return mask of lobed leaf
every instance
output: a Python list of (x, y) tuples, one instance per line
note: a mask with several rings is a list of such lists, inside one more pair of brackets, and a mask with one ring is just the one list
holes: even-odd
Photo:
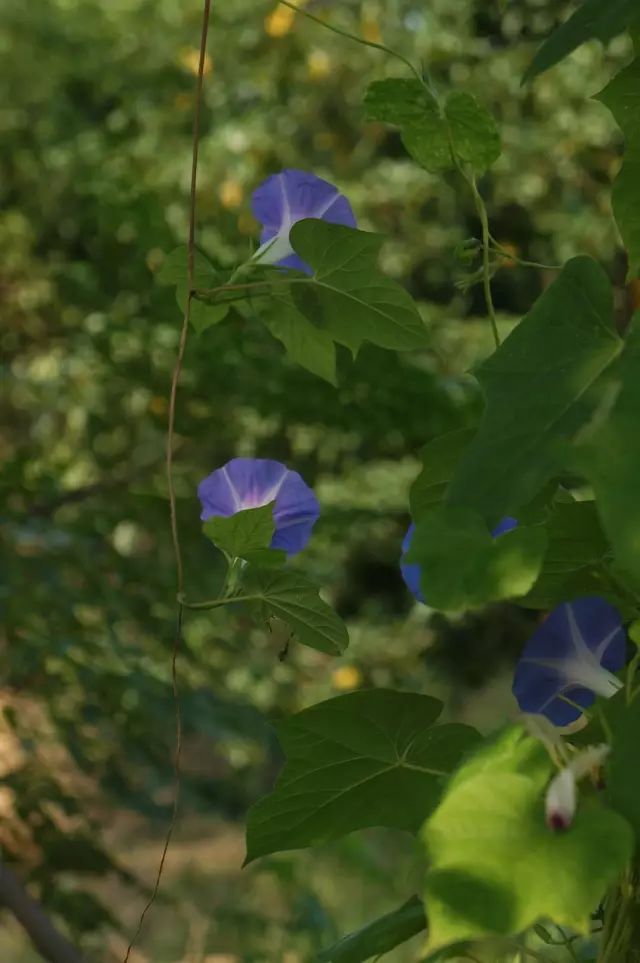
[(490, 602), (524, 595), (533, 586), (541, 567), (546, 545), (546, 533), (543, 526), (520, 526), (494, 540), (482, 518), (474, 511), (441, 505), (430, 509), (419, 519), (406, 561), (421, 565), (421, 588), (426, 604), (436, 609), (456, 611)]
[(478, 759), (471, 758), (450, 782), (444, 798), (426, 822), (422, 834), (429, 860), (424, 897), (429, 908), (429, 947), (431, 951), (466, 940), (517, 935), (543, 919), (588, 934), (592, 911), (622, 872), (633, 849), (633, 831), (625, 819), (592, 797), (581, 796), (572, 826), (565, 833), (556, 833), (546, 827), (543, 801), (544, 785), (554, 769), (539, 743), (513, 726), (511, 730), (518, 738), (510, 747), (517, 751), (505, 752), (505, 733), (497, 739), (495, 759), (490, 746), (484, 746)]
[(355, 357), (364, 340), (391, 350), (409, 350), (426, 346), (428, 340), (425, 326), (411, 297), (398, 283), (380, 273), (376, 262), (382, 238), (378, 235), (315, 219), (302, 219), (292, 226), (290, 237), (291, 243), (297, 254), (314, 269), (314, 276), (301, 285), (297, 306), (305, 315), (309, 323), (314, 324), (336, 342), (349, 348)]
[[(613, 186), (612, 197), (613, 210), (623, 242), (628, 252), (629, 266), (629, 276), (636, 277), (640, 272), (640, 55), (615, 77), (597, 98), (609, 108), (625, 136), (626, 150), (623, 165)], [(640, 39), (635, 46), (640, 52)]]
[(229, 517), (215, 516), (205, 521), (203, 525), (203, 533), (220, 549), (233, 558), (246, 558), (248, 553), (269, 548), (275, 529), (273, 514), (274, 501), (263, 506), (239, 511)]
[(290, 360), (333, 385), (337, 385), (336, 368), (336, 351), (331, 335), (317, 327), (305, 318), (291, 301), (277, 296), (261, 313), (260, 318), (272, 335), (282, 343)]
[(485, 394), (485, 412), (477, 433), (461, 459), (446, 496), (449, 505), (469, 507), (481, 514), (491, 529), (506, 515), (518, 516), (518, 509), (532, 500), (550, 479), (562, 473), (570, 459), (569, 443), (591, 416), (601, 398), (606, 374), (623, 348), (613, 324), (613, 294), (609, 280), (599, 264), (587, 257), (578, 257), (568, 262), (552, 285), (543, 294), (526, 317), (476, 373)]
[(594, 490), (603, 525), (611, 542), (618, 566), (629, 572), (637, 583), (640, 578), (640, 509), (638, 481), (640, 477), (640, 453), (638, 447), (638, 415), (640, 411), (640, 315), (637, 315), (626, 342), (618, 372), (615, 397), (600, 417), (596, 418), (579, 443), (577, 461)]
[(442, 778), (453, 770), (463, 755), (478, 742), (478, 734), (472, 728), (457, 724), (433, 726), (442, 709), (442, 702), (425, 695), (379, 689), (350, 693), (310, 707), (282, 722), (277, 729), (288, 761), (272, 793), (255, 804), (249, 812), (247, 835), (247, 861), (278, 851), (299, 848), (326, 842), (366, 827), (383, 826), (416, 832), (440, 796)]
[(528, 82), (560, 62), (585, 42), (595, 39), (606, 42), (625, 30), (638, 14), (637, 0), (585, 0), (569, 19), (556, 29), (537, 51), (525, 75), (523, 82)]
[(256, 568), (252, 566), (247, 573), (244, 584), (248, 594), (260, 601), (268, 617), (277, 617), (287, 624), (300, 643), (332, 655), (339, 655), (347, 648), (349, 640), (346, 626), (330, 606), (320, 598), (317, 588), (305, 576), (294, 570), (279, 568)]
[(423, 465), (422, 470), (412, 485), (409, 498), (411, 515), (416, 520), (430, 508), (442, 501), (455, 470), (466, 448), (476, 433), (476, 428), (464, 428), (449, 432), (434, 439), (423, 447), (420, 454)]
[(365, 109), (367, 118), (393, 124), (400, 127), (404, 145), (413, 158), (428, 171), (433, 172), (454, 169), (458, 163), (466, 163), (479, 172), (486, 170), (499, 157), (501, 150), (500, 136), (493, 117), (471, 94), (459, 91), (452, 92), (441, 106), (425, 86), (415, 79), (390, 78), (370, 84), (365, 96)]

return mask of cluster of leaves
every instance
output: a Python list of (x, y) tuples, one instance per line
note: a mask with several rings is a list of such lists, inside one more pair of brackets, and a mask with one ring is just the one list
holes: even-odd
[[(407, 561), (421, 565), (423, 597), (434, 609), (459, 610), (511, 598), (526, 606), (597, 593), (613, 599), (626, 615), (638, 615), (640, 521), (635, 480), (640, 472), (632, 451), (640, 380), (639, 331), (633, 321), (622, 337), (615, 325), (612, 283), (597, 262), (583, 255), (569, 260), (523, 320), (476, 372), (486, 406), (478, 429), (437, 438), (424, 452), (424, 468), (411, 497), (416, 527)], [(250, 810), (246, 859), (325, 842), (372, 825), (419, 832), (429, 860), (425, 888), (429, 959), (482, 940), (514, 940), (545, 920), (588, 936), (595, 908), (624, 872), (633, 851), (637, 808), (621, 785), (629, 737), (628, 716), (617, 701), (610, 726), (612, 783), (606, 800), (587, 794), (567, 835), (554, 835), (544, 823), (543, 795), (554, 769), (547, 746), (516, 725), (483, 742), (474, 730), (454, 725), (433, 725), (443, 707), (429, 697), (378, 689), (329, 700), (295, 715), (278, 729), (288, 762), (273, 792)], [(356, 351), (365, 337), (387, 348), (414, 348), (409, 300), (382, 278), (364, 254), (369, 243), (361, 231), (305, 220), (291, 230), (291, 246), (314, 270), (310, 279), (287, 273), (290, 289), (301, 283), (303, 296), (288, 295), (310, 327)], [(368, 117), (400, 125), (406, 149), (426, 171), (458, 169), (478, 198), (474, 175), (498, 158), (499, 138), (491, 117), (467, 94), (437, 99), (427, 82), (397, 79), (374, 83), (366, 97)], [(356, 962), (392, 948), (427, 925), (422, 904), (415, 899), (336, 945), (321, 958)], [(602, 22), (589, 2), (538, 53), (530, 77), (549, 67), (587, 38), (604, 38)], [(634, 64), (602, 96), (614, 111), (622, 98), (625, 127), (633, 134), (638, 104), (625, 93)], [(634, 268), (634, 229), (638, 209), (628, 195), (632, 176), (625, 172), (619, 192), (626, 199), (620, 227)], [(314, 340), (295, 341), (299, 363), (318, 374)], [(495, 541), (489, 533), (504, 516), (516, 516), (518, 527)], [(607, 36), (629, 26), (632, 6), (623, 2)], [(248, 541), (236, 551), (266, 548), (272, 531), (264, 530), (265, 545), (253, 545), (251, 520), (240, 520)], [(593, 498), (576, 501), (569, 490), (583, 487)], [(267, 597), (257, 591), (269, 614), (279, 614)], [(485, 227), (484, 252), (491, 238)], [(267, 279), (264, 294), (274, 294)]]

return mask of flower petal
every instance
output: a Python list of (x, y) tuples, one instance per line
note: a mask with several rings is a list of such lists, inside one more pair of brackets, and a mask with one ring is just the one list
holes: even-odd
[(318, 218), (332, 223), (355, 227), (356, 221), (350, 204), (335, 186), (312, 173), (294, 169), (288, 169), (271, 176), (256, 189), (252, 196), (252, 211), (263, 226), (260, 238), (262, 246), (278, 236), (278, 242), (265, 253), (262, 259), (265, 263), (274, 263), (311, 273), (311, 268), (294, 253), (288, 239), (291, 227), (296, 221), (306, 218)]
[(615, 692), (619, 682), (612, 674), (624, 665), (626, 653), (626, 640), (620, 617), (616, 610), (603, 599), (591, 596), (558, 606), (544, 621), (527, 643), (514, 673), (513, 692), (522, 711), (543, 714), (557, 725), (566, 725), (580, 716), (580, 711), (559, 697), (564, 695), (585, 709), (594, 702), (596, 691), (609, 695)]
[(275, 502), (273, 515), (275, 526), (271, 547), (286, 550), (290, 555), (298, 552), (305, 546), (320, 512), (320, 507), (316, 497), (298, 473), (289, 469), (282, 463), (267, 459), (236, 458), (204, 479), (198, 487), (198, 493), (202, 506), (201, 519), (205, 520), (216, 515), (229, 516), (237, 512)]
[[(426, 602), (420, 586), (421, 580), (421, 568), (419, 564), (413, 563), (403, 563), (401, 557), (400, 568), (403, 579), (409, 590), (419, 602)], [(413, 535), (416, 527), (415, 523), (411, 523), (405, 535), (402, 545), (402, 558), (408, 553)]]
[(518, 520), (510, 516), (505, 516), (498, 524), (491, 533), (494, 538), (496, 538), (514, 529), (518, 526)]

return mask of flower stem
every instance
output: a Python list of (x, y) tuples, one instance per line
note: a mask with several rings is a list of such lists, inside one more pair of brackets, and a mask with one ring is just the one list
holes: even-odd
[(496, 348), (500, 347), (501, 342), (497, 322), (491, 287), (491, 275), (490, 252), (491, 239), (489, 227), (488, 215), (485, 203), (478, 189), (475, 175), (471, 174), (464, 176), (471, 189), (477, 213), (481, 223), (482, 235), (482, 251), (483, 285), (485, 300)]

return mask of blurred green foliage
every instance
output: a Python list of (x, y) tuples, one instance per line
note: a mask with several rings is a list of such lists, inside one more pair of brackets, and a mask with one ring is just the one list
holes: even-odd
[[(146, 833), (160, 832), (170, 808), (174, 730), (170, 672), (175, 586), (163, 461), (168, 389), (181, 320), (171, 292), (153, 283), (166, 253), (185, 240), (200, 3), (180, 0), (3, 0), (0, 21), (0, 287), (2, 297), (1, 532), (3, 787), (0, 831), (3, 852), (90, 953), (103, 960), (105, 928), (119, 930), (123, 902), (127, 927), (133, 925), (155, 866), (139, 871), (125, 846), (104, 847), (102, 832), (124, 812), (141, 814)], [(398, 66), (380, 53), (342, 40), (269, 1), (241, 0), (214, 8), (207, 68), (198, 196), (199, 245), (218, 266), (228, 269), (245, 257), (258, 232), (248, 207), (251, 191), (265, 176), (287, 165), (308, 168), (341, 185), (362, 227), (386, 233), (381, 265), (418, 299), (433, 336), (429, 349), (399, 356), (366, 346), (354, 364), (340, 348), (338, 390), (284, 361), (282, 349), (263, 329), (238, 315), (189, 342), (177, 415), (176, 481), (189, 596), (209, 597), (221, 574), (216, 552), (201, 535), (195, 491), (198, 480), (235, 454), (275, 457), (297, 468), (318, 492), (324, 511), (313, 541), (298, 564), (322, 583), (351, 627), (352, 646), (339, 661), (296, 647), (284, 663), (277, 658), (283, 643), (230, 616), (203, 612), (188, 618), (179, 665), (185, 730), (183, 826), (199, 811), (235, 821), (271, 785), (280, 761), (267, 720), (342, 690), (373, 683), (436, 692), (453, 685), (452, 715), (464, 715), (467, 687), (481, 686), (518, 652), (531, 620), (505, 606), (451, 621), (412, 607), (396, 569), (411, 483), (419, 470), (419, 448), (436, 434), (475, 423), (480, 405), (476, 386), (464, 372), (491, 347), (481, 290), (457, 287), (467, 268), (456, 259), (456, 247), (479, 231), (472, 200), (454, 174), (431, 175), (412, 165), (397, 133), (364, 119), (362, 97), (369, 81), (398, 75)], [(618, 37), (605, 52), (590, 44), (527, 90), (519, 84), (533, 49), (570, 7), (565, 2), (458, 0), (352, 0), (339, 6), (316, 2), (315, 13), (428, 65), (438, 90), (470, 90), (498, 119), (504, 155), (482, 182), (495, 238), (513, 254), (553, 264), (579, 252), (599, 258), (618, 285), (619, 311), (631, 296), (610, 213), (609, 186), (619, 164), (621, 137), (605, 107), (589, 99), (628, 56), (627, 41)], [(265, 920), (259, 869), (238, 880), (233, 868), (215, 886), (204, 868), (175, 881), (167, 896), (208, 921), (202, 952), (225, 951), (238, 960), (300, 959), (371, 915), (372, 904), (388, 910), (412, 893), (404, 876), (388, 889), (404, 845), (375, 834), (334, 847), (312, 866), (306, 856), (272, 863), (268, 898), (278, 909)], [(503, 329), (524, 313), (553, 275), (505, 263), (493, 284)], [(189, 941), (179, 928), (165, 940), (161, 922), (143, 944), (157, 961), (181, 959)], [(505, 684), (485, 700), (479, 724), (509, 711)], [(334, 893), (326, 869), (338, 865), (350, 903)]]

